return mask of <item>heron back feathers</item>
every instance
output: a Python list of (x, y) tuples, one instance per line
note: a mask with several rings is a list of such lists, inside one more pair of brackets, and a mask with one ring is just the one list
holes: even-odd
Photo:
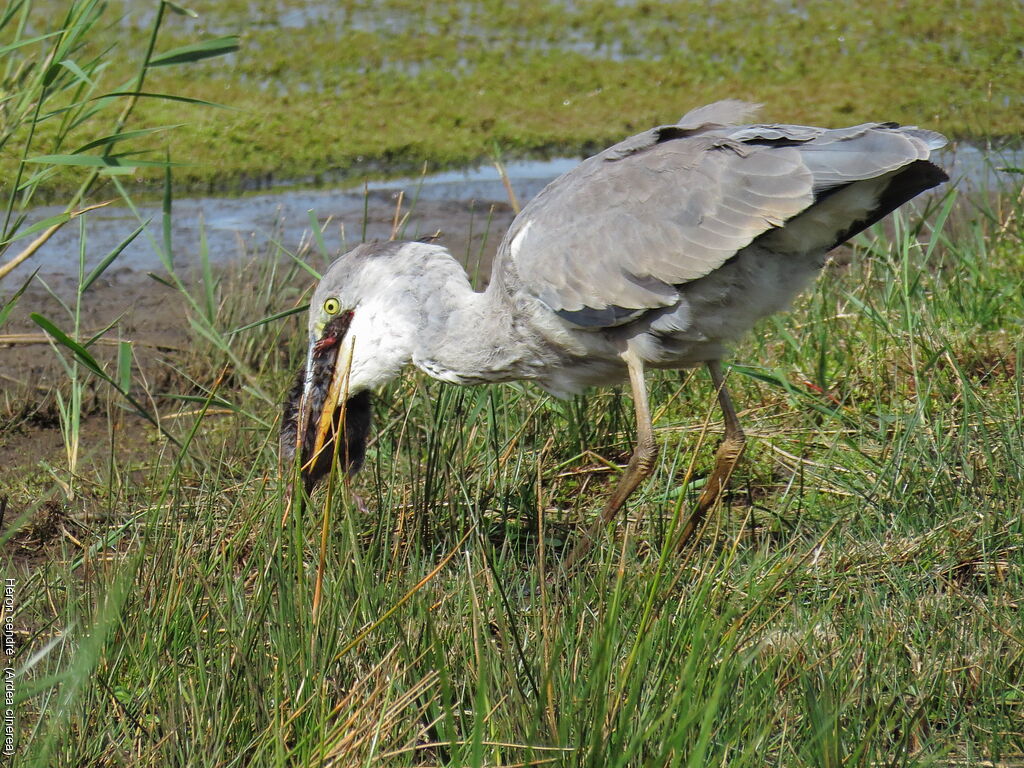
[(499, 248), (492, 275), (493, 290), (521, 290), (538, 299), (558, 315), (581, 327), (609, 327), (628, 323), (647, 310), (669, 306), (678, 300), (680, 286), (709, 275), (761, 236), (767, 246), (803, 254), (827, 251), (916, 195), (947, 178), (928, 158), (946, 139), (934, 132), (882, 122), (837, 129), (772, 124), (739, 126), (729, 124), (746, 117), (754, 107), (740, 102), (720, 102), (688, 112), (676, 125), (655, 128), (628, 139), (587, 160), (545, 188), (517, 217)]

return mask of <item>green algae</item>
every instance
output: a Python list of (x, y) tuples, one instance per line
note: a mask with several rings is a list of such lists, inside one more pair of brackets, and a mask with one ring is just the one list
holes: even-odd
[[(189, 166), (175, 170), (175, 182), (188, 188), (221, 191), (262, 184), (271, 179), (356, 175), (372, 168), (440, 167), (475, 162), (499, 149), (507, 156), (593, 149), (651, 125), (673, 120), (690, 107), (718, 98), (735, 97), (764, 103), (764, 119), (835, 125), (882, 119), (928, 126), (957, 138), (1018, 137), (1024, 126), (1024, 14), (1018, 1), (909, 0), (862, 3), (819, 0), (764, 2), (523, 2), (511, 4), (490, 0), (422, 4), (408, 0), (333, 3), (292, 0), (228, 0), (196, 9), (199, 18), (172, 16), (160, 34), (162, 51), (210, 35), (239, 34), (242, 48), (233, 56), (187, 67), (164, 67), (151, 73), (151, 89), (224, 104), (231, 110), (214, 110), (156, 101), (139, 106), (137, 119), (147, 125), (187, 123), (183, 128), (140, 142), (138, 150), (166, 151)], [(111, 0), (97, 46), (122, 42), (105, 73), (113, 84), (132, 70), (132, 51), (141, 49), (153, 12), (123, 0)]]

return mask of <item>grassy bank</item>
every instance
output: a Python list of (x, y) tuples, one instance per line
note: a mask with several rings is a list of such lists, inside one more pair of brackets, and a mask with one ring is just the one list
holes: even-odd
[[(313, 234), (296, 254), (274, 246), (217, 273), (199, 246), (175, 242), (168, 176), (162, 224), (152, 244), (166, 269), (137, 293), (109, 279), (119, 251), (86, 263), (87, 213), (55, 217), (82, 240), (77, 288), (58, 300), (35, 280), (0, 297), (0, 553), (7, 592), (0, 610), (5, 655), (3, 736), (12, 735), (16, 764), (37, 767), (459, 766), (1000, 767), (1024, 765), (1024, 201), (1019, 188), (956, 203), (857, 238), (790, 313), (764, 321), (738, 348), (728, 379), (751, 442), (722, 506), (687, 552), (672, 552), (673, 530), (699, 494), (721, 426), (705, 376), (651, 375), (651, 399), (661, 452), (655, 472), (574, 578), (558, 590), (548, 580), (580, 529), (597, 515), (632, 445), (632, 405), (621, 391), (602, 390), (562, 403), (526, 386), (455, 388), (410, 372), (377, 395), (366, 467), (349, 488), (322, 489), (307, 510), (287, 509), (275, 441), (281, 398), (303, 358), (303, 305), (314, 277), (332, 259)], [(882, 115), (953, 131), (993, 135), (1019, 130), (1019, 34), (1006, 5), (874, 5), (872, 17), (842, 4), (772, 5), (763, 26), (751, 27), (738, 4), (718, 3), (712, 24), (697, 5), (488, 5), (343, 4), (343, 22), (311, 5), (245, 3), (225, 2), (199, 21), (171, 14), (165, 27), (135, 10), (111, 26), (66, 24), (61, 55), (5, 70), (5, 119), (16, 111), (34, 137), (37, 153), (57, 122), (68, 154), (80, 129), (107, 155), (158, 146), (160, 167), (195, 185), (378, 161), (459, 160), (482, 152), (602, 141), (677, 115), (685, 105), (723, 94), (771, 100), (773, 116), (837, 123)], [(33, 189), (59, 190), (58, 174), (16, 192), (8, 181), (4, 247), (31, 257), (27, 224), (13, 237)], [(81, 198), (126, 177), (95, 175), (85, 166)], [(180, 97), (231, 103), (242, 109), (193, 111)], [(243, 47), (214, 63), (184, 45), (231, 52), (238, 31)], [(836, 56), (821, 58), (827, 25), (838, 24)], [(62, 374), (56, 387), (41, 386), (43, 356)], [(151, 51), (133, 56), (144, 30), (160, 28)], [(192, 66), (181, 72), (165, 58), (174, 50)], [(137, 91), (174, 94), (176, 102), (134, 96)], [(365, 216), (400, 222), (390, 207)], [(139, 132), (185, 121), (174, 132)], [(697, 55), (712, 43), (729, 55)]]
[[(163, 67), (150, 75), (149, 89), (230, 105), (234, 111), (201, 110), (182, 103), (141, 103), (137, 117), (146, 125), (189, 123), (180, 130), (136, 142), (194, 164), (176, 174), (177, 182), (198, 189), (230, 189), (269, 181), (412, 167), (468, 163), (495, 152), (573, 151), (605, 144), (648, 126), (673, 120), (691, 106), (727, 96), (764, 102), (766, 119), (836, 125), (878, 119), (922, 124), (957, 137), (1018, 137), (1024, 125), (1024, 73), (1020, 52), (1024, 39), (1024, 13), (1016, 1), (968, 2), (957, 0), (858, 3), (809, 0), (751, 5), (745, 2), (618, 3), (500, 2), (421, 3), (404, 0), (373, 2), (256, 2), (228, 0), (199, 7), (199, 18), (170, 14), (159, 40), (158, 51), (194, 42), (198, 36), (239, 35), (242, 47), (235, 55), (196, 67)], [(131, 71), (146, 42), (153, 12), (141, 4), (112, 0), (105, 15), (106, 33), (95, 38), (96, 51), (114, 41), (122, 44), (102, 78), (115, 84)], [(60, 1), (38, 2), (40, 18), (58, 8)]]
[[(667, 549), (671, 528), (696, 497), (719, 429), (705, 377), (657, 376), (651, 392), (662, 451), (657, 469), (618, 528), (563, 592), (545, 583), (579, 524), (597, 513), (632, 439), (631, 406), (617, 391), (600, 391), (564, 404), (519, 386), (455, 388), (411, 374), (380, 393), (367, 466), (354, 485), (370, 509), (362, 513), (342, 488), (301, 514), (286, 515), (275, 447), (277, 401), (302, 357), (301, 320), (293, 317), (229, 336), (227, 331), (298, 302), (310, 278), (294, 259), (261, 258), (234, 279), (208, 275), (180, 296), (192, 341), (169, 360), (185, 402), (135, 376), (131, 393), (154, 412), (167, 436), (133, 416), (110, 386), (99, 389), (75, 474), (67, 472), (54, 428), (12, 413), (6, 440), (33, 429), (40, 437), (15, 474), (6, 473), (5, 565), (17, 588), (19, 743), (24, 766), (450, 765), (729, 766), (1019, 765), (1024, 753), (1024, 515), (1024, 411), (1024, 259), (1021, 208), (991, 205), (987, 214), (965, 205), (940, 235), (902, 225), (893, 236), (862, 237), (849, 267), (832, 266), (792, 313), (763, 323), (738, 350), (730, 382), (752, 441), (725, 505), (695, 547), (678, 556)], [(317, 269), (330, 257), (314, 251), (298, 258)], [(37, 453), (49, 456), (52, 471), (39, 471)]]

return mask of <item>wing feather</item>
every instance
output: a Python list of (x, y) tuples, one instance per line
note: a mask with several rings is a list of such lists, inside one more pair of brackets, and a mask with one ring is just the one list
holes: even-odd
[(890, 124), (868, 124), (833, 130), (805, 126), (773, 125), (729, 126), (749, 112), (753, 105), (728, 101), (693, 110), (673, 126), (661, 126), (632, 137), (587, 160), (546, 187), (517, 217), (498, 250), (491, 283), (510, 291), (521, 290), (537, 298), (561, 316), (586, 327), (627, 322), (643, 310), (670, 305), (678, 299), (676, 287), (709, 274), (762, 234), (782, 227), (828, 191), (895, 171), (921, 159), (945, 141), (939, 134)]

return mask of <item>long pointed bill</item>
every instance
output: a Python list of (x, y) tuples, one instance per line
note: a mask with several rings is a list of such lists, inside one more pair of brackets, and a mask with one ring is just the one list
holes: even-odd
[[(334, 422), (334, 415), (340, 404), (343, 409), (344, 404), (348, 399), (349, 381), (352, 360), (353, 338), (346, 336), (340, 344), (329, 387), (321, 411), (312, 454), (307, 466), (311, 466), (323, 449), (327, 436)], [(342, 413), (342, 426), (345, 413)]]
[(306, 360), (285, 400), (281, 424), (282, 458), (299, 459), (301, 477), (307, 493), (330, 471), (336, 457), (347, 474), (353, 474), (362, 464), (371, 423), (371, 403), (369, 390), (352, 394), (351, 377), (354, 339), (347, 337), (352, 313), (342, 313), (324, 325), (310, 341)]

